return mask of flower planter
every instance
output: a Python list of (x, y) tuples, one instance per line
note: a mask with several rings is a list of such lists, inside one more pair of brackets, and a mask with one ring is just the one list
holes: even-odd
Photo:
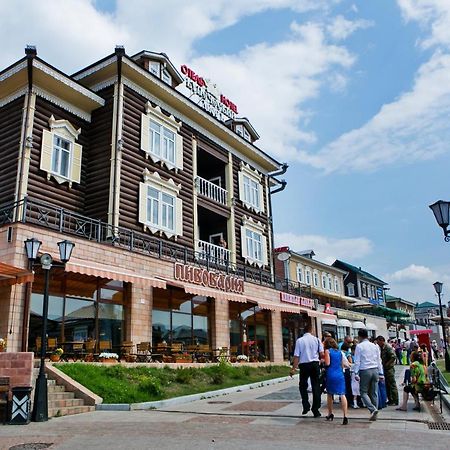
[(52, 354), (51, 356), (50, 354), (50, 360), (53, 362), (59, 362), (61, 357), (59, 356), (61, 355), (56, 355)]
[(100, 362), (102, 363), (111, 364), (116, 364), (118, 361), (116, 359), (112, 358), (100, 358)]
[(183, 358), (173, 357), (173, 362), (176, 363), (191, 363), (192, 361), (192, 359), (191, 358), (187, 359), (189, 358)]

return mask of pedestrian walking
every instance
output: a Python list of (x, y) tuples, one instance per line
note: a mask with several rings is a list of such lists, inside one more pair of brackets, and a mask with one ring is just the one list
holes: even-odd
[(403, 364), (402, 359), (402, 346), (401, 341), (402, 340), (398, 339), (395, 344), (395, 351), (399, 365), (401, 365)]
[[(301, 338), (297, 339), (294, 352), (293, 366), (291, 370), (291, 377), (299, 367), (299, 387), (303, 408), (302, 414), (305, 415), (311, 410), (315, 418), (320, 417), (321, 397), (319, 377), (320, 373), (319, 363), (323, 356), (324, 349), (320, 340), (311, 333), (311, 325), (305, 326), (305, 333)], [(311, 407), (308, 395), (308, 380), (310, 380), (313, 399)]]
[(386, 342), (384, 337), (380, 335), (377, 338), (377, 343), (380, 347), (381, 357), (383, 368), (387, 398), (388, 402), (387, 403), (388, 406), (397, 406), (399, 402), (397, 385), (395, 378), (395, 368), (396, 356), (391, 346)]
[(334, 421), (333, 404), (333, 395), (337, 395), (340, 396), (342, 410), (343, 412), (343, 425), (348, 425), (347, 410), (347, 403), (345, 381), (343, 369), (351, 367), (344, 354), (338, 348), (336, 341), (332, 338), (327, 338), (324, 343), (324, 358), (326, 369), (326, 380), (327, 402), (328, 414), (325, 419), (328, 421)]
[(363, 406), (360, 395), (360, 392), (359, 381), (356, 380), (356, 376), (354, 370), (354, 356), (356, 349), (357, 345), (353, 344), (351, 348), (352, 359), (351, 376), (351, 386), (353, 398), (351, 403), (351, 407), (355, 409), (357, 409)]
[(381, 359), (379, 347), (368, 340), (368, 333), (366, 329), (359, 329), (358, 336), (360, 342), (357, 346), (355, 352), (355, 379), (360, 382), (360, 391), (363, 402), (371, 414), (370, 419), (372, 421), (376, 420), (378, 413), (378, 381), (384, 378), (384, 374)]
[(406, 351), (406, 364), (409, 365), (410, 365), (410, 361), (411, 347), (413, 343), (409, 338), (407, 338), (404, 343), (404, 348)]
[(348, 363), (344, 369), (344, 373), (346, 392), (346, 396), (348, 404), (352, 404), (353, 400), (352, 388), (351, 383), (351, 365), (353, 362), (351, 349), (349, 344), (344, 341), (340, 349), (342, 351), (343, 355), (347, 360)]

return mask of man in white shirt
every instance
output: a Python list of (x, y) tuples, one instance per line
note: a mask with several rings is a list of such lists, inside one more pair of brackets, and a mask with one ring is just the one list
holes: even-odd
[(379, 346), (372, 343), (368, 340), (368, 333), (366, 329), (361, 329), (357, 332), (360, 343), (356, 346), (353, 370), (355, 374), (355, 379), (360, 382), (360, 390), (361, 398), (371, 414), (370, 419), (372, 421), (376, 420), (378, 412), (378, 384), (379, 380), (384, 378), (383, 370)]
[[(293, 366), (291, 370), (291, 377), (299, 366), (300, 371), (299, 380), (299, 388), (302, 400), (303, 408), (302, 414), (305, 415), (311, 410), (316, 418), (321, 416), (319, 411), (321, 404), (321, 395), (319, 378), (320, 372), (319, 362), (323, 357), (323, 346), (319, 339), (311, 334), (311, 325), (305, 326), (305, 333), (302, 338), (297, 339), (294, 354)], [(308, 394), (308, 379), (311, 380), (313, 399), (312, 408), (309, 401)]]

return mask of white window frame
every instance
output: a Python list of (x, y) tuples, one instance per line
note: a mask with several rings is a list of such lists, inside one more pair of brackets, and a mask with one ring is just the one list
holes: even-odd
[[(147, 158), (149, 158), (154, 162), (163, 164), (170, 170), (183, 170), (183, 139), (180, 133), (182, 123), (177, 121), (173, 115), (168, 116), (163, 113), (159, 106), (153, 107), (149, 101), (146, 105), (146, 113), (141, 115), (141, 148), (145, 153)], [(173, 157), (169, 153), (169, 143), (173, 144)]]
[(333, 291), (333, 284), (332, 277), (329, 273), (327, 276), (328, 280), (328, 290)]
[(300, 264), (298, 264), (297, 267), (297, 281), (302, 284), (305, 283), (304, 279), (304, 275), (303, 266)]
[(305, 272), (305, 277), (306, 283), (307, 285), (311, 285), (311, 271), (308, 267)]
[(170, 73), (166, 67), (163, 67), (161, 70), (161, 80), (167, 84), (170, 85), (172, 85), (172, 77)]
[(322, 274), (321, 278), (322, 284), (321, 283), (322, 289), (326, 290), (327, 288), (327, 278), (326, 274)]
[(249, 165), (242, 162), (238, 175), (239, 179), (239, 198), (245, 207), (258, 213), (262, 213), (264, 210), (263, 185), (263, 177), (255, 170), (251, 169)]
[[(47, 173), (47, 179), (53, 178), (60, 184), (68, 182), (70, 187), (75, 183), (80, 183), (81, 179), (82, 151), (82, 146), (76, 142), (82, 129), (77, 129), (68, 121), (64, 119), (56, 120), (52, 114), (49, 120), (49, 130), (44, 129), (42, 136), (42, 143), (40, 165), (40, 169)], [(68, 153), (68, 159), (67, 174), (61, 172), (61, 155), (62, 151)], [(59, 139), (69, 144), (69, 148), (67, 149), (57, 145), (56, 140)], [(57, 158), (57, 168), (54, 167), (55, 154)]]
[(338, 293), (340, 292), (340, 285), (339, 280), (337, 276), (335, 276), (334, 279), (334, 284), (335, 292)]
[[(182, 201), (179, 197), (179, 193), (181, 189), (181, 184), (177, 185), (171, 178), (167, 181), (163, 180), (157, 172), (151, 173), (148, 169), (144, 169), (144, 182), (140, 184), (140, 197), (139, 220), (144, 226), (144, 232), (147, 228), (153, 233), (158, 233), (163, 234), (168, 238), (181, 236), (183, 227), (182, 216)], [(164, 214), (167, 220), (169, 208), (172, 208), (173, 214), (173, 226), (169, 227), (167, 223), (163, 223)], [(173, 199), (172, 205), (164, 201), (164, 195)], [(150, 188), (157, 193), (156, 198), (150, 196)], [(156, 207), (156, 211), (157, 221), (153, 220), (153, 215)]]
[(313, 271), (313, 284), (315, 287), (319, 287), (319, 275), (317, 271)]
[(349, 283), (347, 284), (348, 296), (354, 297), (355, 295), (355, 285), (353, 283)]
[[(267, 244), (267, 239), (265, 235), (265, 227), (261, 222), (253, 220), (253, 218), (244, 216), (243, 220), (243, 224), (241, 227), (241, 250), (242, 256), (247, 263), (261, 267), (268, 265)], [(254, 238), (257, 236), (261, 239), (259, 239), (260, 254), (255, 253), (254, 243), (258, 241)], [(249, 253), (253, 250), (252, 254)]]
[(149, 61), (149, 72), (158, 77), (159, 79), (161, 76), (161, 63), (157, 61)]

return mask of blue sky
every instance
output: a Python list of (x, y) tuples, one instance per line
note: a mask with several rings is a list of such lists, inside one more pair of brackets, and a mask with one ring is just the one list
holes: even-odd
[(391, 293), (415, 301), (434, 299), (432, 283), (438, 279), (450, 286), (450, 248), (443, 240), (428, 205), (438, 199), (450, 198), (447, 170), (450, 164), (448, 115), (450, 111), (450, 2), (446, 0), (218, 0), (207, 2), (196, 0), (116, 0), (43, 0), (36, 2), (29, 0), (0, 0), (0, 37), (9, 44), (0, 57), (1, 66), (6, 66), (22, 56), (24, 44), (35, 43), (42, 58), (70, 73), (112, 52), (115, 44), (124, 44), (129, 55), (143, 49), (167, 52), (176, 66), (185, 63), (216, 81), (227, 96), (238, 104), (240, 114), (249, 118), (261, 136), (260, 147), (290, 165), (287, 190), (274, 198), (276, 244), (286, 244), (297, 250), (314, 247), (318, 259), (329, 262), (339, 258), (360, 266), (391, 283)]

